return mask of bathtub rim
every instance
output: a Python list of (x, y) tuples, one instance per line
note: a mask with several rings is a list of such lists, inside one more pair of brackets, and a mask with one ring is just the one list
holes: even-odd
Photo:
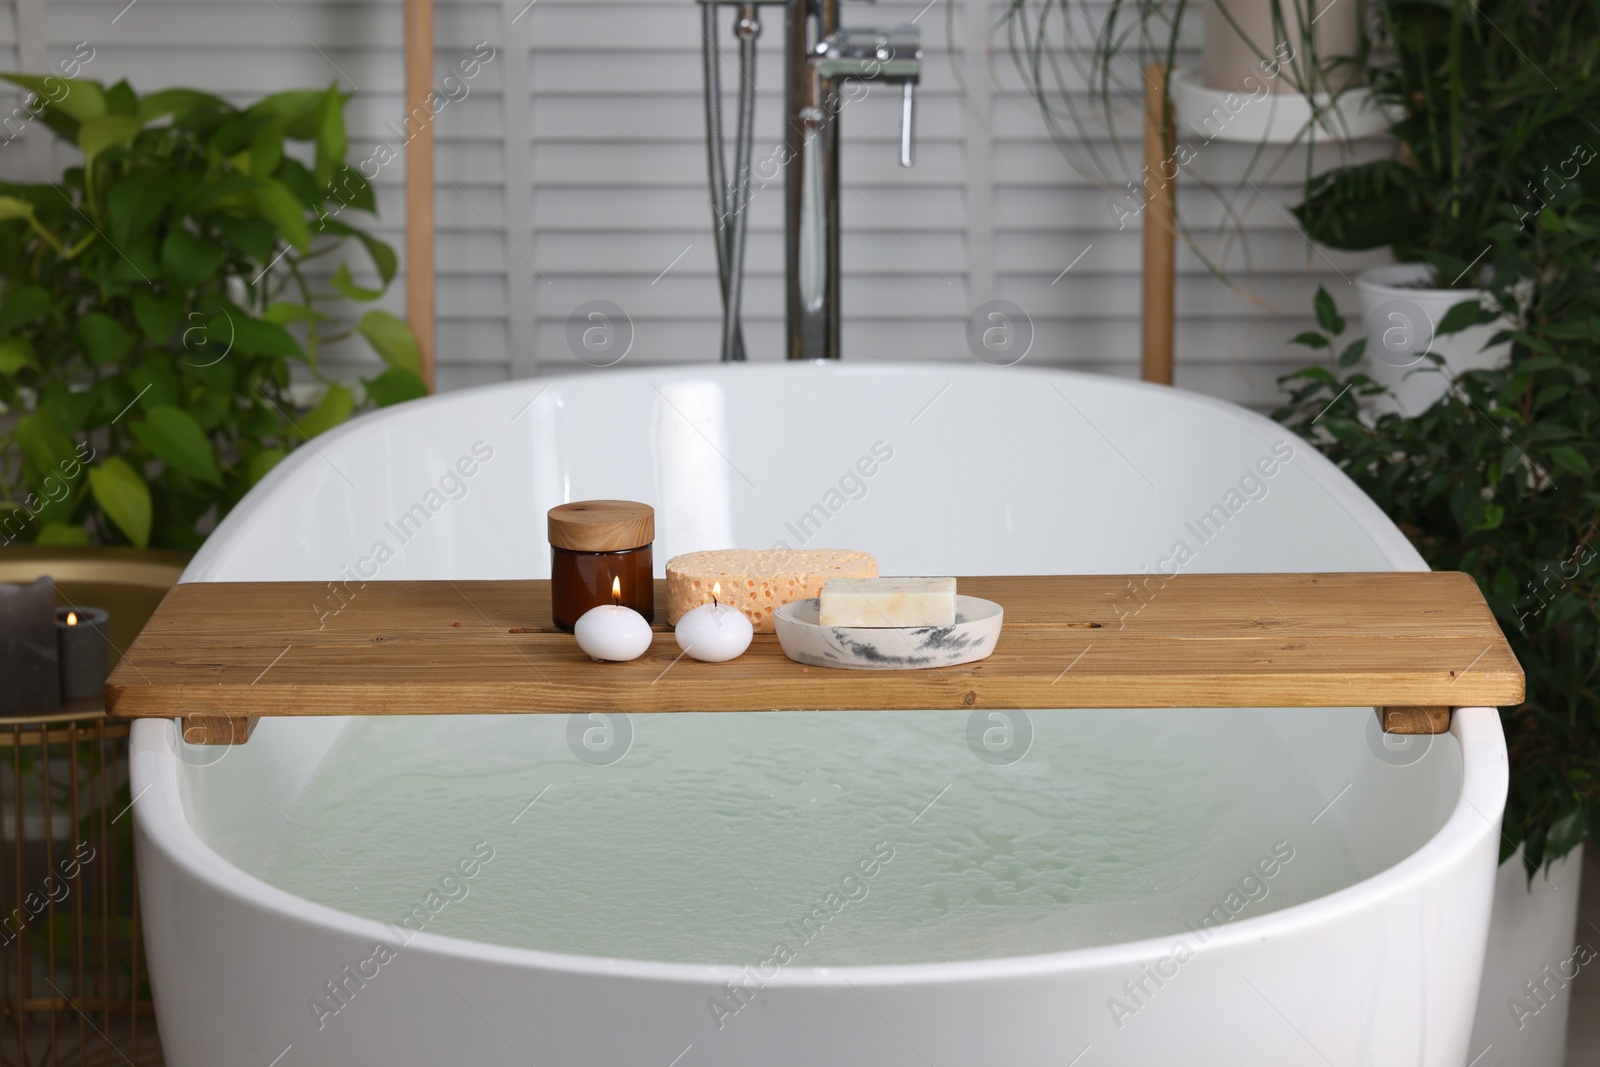
[[(1265, 416), (1220, 399), (1164, 385), (1058, 368), (1003, 368), (922, 361), (841, 363), (837, 361), (816, 360), (754, 364), (733, 368), (733, 373), (829, 374), (848, 380), (855, 377), (881, 378), (969, 380), (1000, 374), (1093, 386), (1182, 402), (1261, 434), (1266, 439), (1294, 437), (1301, 468), (1362, 531), (1379, 554), (1396, 570), (1427, 571), (1429, 566), (1392, 520), (1346, 475), (1302, 437)], [(521, 379), (440, 393), (369, 412), (319, 435), (317, 449), (296, 449), (266, 473), (246, 497), (227, 514), (194, 555), (178, 582), (214, 580), (227, 544), (245, 533), (259, 518), (255, 497), (265, 498), (279, 482), (293, 478), (304, 465), (326, 462), (326, 453), (340, 447), (346, 438), (410, 416), (421, 405), (453, 405), (487, 393), (500, 392), (513, 404), (526, 395), (525, 408), (552, 389), (559, 395), (561, 385), (602, 379), (614, 382), (623, 377), (676, 381), (726, 374), (727, 364), (619, 368)]]
[[(1216, 928), (1200, 948), (1209, 951), (1284, 936), (1350, 915), (1419, 886), (1483, 846), (1485, 837), (1497, 837), (1508, 786), (1508, 761), (1497, 708), (1458, 708), (1450, 732), (1459, 742), (1462, 763), (1460, 794), (1443, 826), (1420, 847), (1389, 868), (1322, 897)], [(355, 940), (394, 945), (396, 926), (299, 897), (238, 868), (212, 849), (190, 825), (179, 794), (176, 720), (142, 719), (134, 722), (130, 746), (134, 817), (142, 838), (185, 874), (241, 906)], [(1137, 966), (1171, 953), (1178, 940), (1193, 940), (1192, 932), (1182, 930), (1150, 938), (1053, 952), (962, 961), (834, 966), (782, 965), (763, 985), (776, 988), (900, 987), (999, 980)], [(421, 931), (400, 942), (396, 950), (452, 961), (555, 973), (664, 982), (722, 985), (754, 969), (757, 964), (700, 964), (588, 956), (502, 945)]]

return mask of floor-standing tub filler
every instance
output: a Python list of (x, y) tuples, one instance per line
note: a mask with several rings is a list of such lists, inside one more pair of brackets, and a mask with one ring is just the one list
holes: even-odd
[[(1037, 711), (1023, 713), (900, 712), (270, 719), (241, 747), (188, 747), (165, 719), (135, 724), (131, 772), (150, 965), (165, 1048), (171, 1064), (799, 1065), (1415, 1064), (1465, 1064), (1487, 930), (1506, 780), (1506, 747), (1493, 709), (1460, 708), (1449, 734), (1407, 740), (1381, 735), (1371, 708)], [(1424, 569), (1401, 533), (1325, 459), (1275, 425), (1230, 405), (1163, 388), (1066, 373), (975, 367), (795, 363), (599, 373), (453, 393), (364, 417), (293, 453), (228, 516), (189, 568), (185, 581), (327, 579), (329, 595), (305, 607), (329, 628), (366, 581), (545, 577), (544, 512), (565, 500), (619, 496), (656, 504), (656, 560), (705, 546), (853, 547), (872, 551), (891, 575)], [(1130, 581), (1119, 612), (1135, 617), (1161, 585)], [(453, 625), (479, 625), (466, 601)]]
[[(724, 315), (721, 352), (723, 362), (746, 360), (741, 318), (746, 236), (751, 189), (757, 71), (756, 64), (762, 9), (781, 11), (783, 34), (783, 149), (777, 159), (784, 172), (786, 327), (785, 358), (793, 360), (836, 359), (841, 355), (841, 287), (840, 134), (842, 110), (875, 87), (893, 89), (900, 107), (899, 163), (906, 168), (914, 164), (914, 101), (922, 70), (921, 32), (913, 22), (890, 29), (842, 27), (839, 0), (700, 0), (702, 49), (710, 204)], [(731, 169), (726, 155), (722, 100), (722, 66), (730, 60), (721, 47), (721, 9), (733, 8), (732, 33), (738, 52), (738, 107), (731, 139), (734, 147)]]

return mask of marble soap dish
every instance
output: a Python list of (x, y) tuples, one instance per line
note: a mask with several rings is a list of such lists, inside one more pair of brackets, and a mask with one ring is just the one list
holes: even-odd
[(1004, 609), (997, 603), (976, 597), (956, 595), (956, 622), (947, 626), (891, 627), (833, 627), (820, 625), (820, 600), (816, 598), (794, 601), (777, 608), (773, 615), (777, 637), (787, 658), (804, 664), (832, 668), (876, 670), (923, 669), (963, 664), (985, 659), (993, 653), (1002, 627)]

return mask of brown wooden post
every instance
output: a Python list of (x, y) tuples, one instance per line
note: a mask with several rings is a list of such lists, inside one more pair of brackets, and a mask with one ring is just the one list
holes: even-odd
[(433, 19), (432, 0), (404, 0), (405, 121), (401, 124), (409, 130), (413, 116), (423, 117), (408, 140), (406, 151), (405, 194), (406, 316), (419, 344), (421, 377), (431, 393), (435, 388), (435, 190), (433, 113), (428, 101), (431, 90), (433, 50)]
[(1155, 64), (1145, 66), (1144, 191), (1142, 306), (1142, 379), (1171, 386), (1173, 379), (1175, 264), (1175, 237), (1176, 163), (1169, 158), (1176, 143), (1172, 117), (1165, 95), (1166, 68)]

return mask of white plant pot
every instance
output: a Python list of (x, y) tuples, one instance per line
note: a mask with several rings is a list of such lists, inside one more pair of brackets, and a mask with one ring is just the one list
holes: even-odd
[[(1298, 96), (1316, 66), (1323, 70), (1323, 77), (1346, 83), (1354, 77), (1354, 67), (1335, 66), (1335, 59), (1354, 60), (1359, 53), (1362, 30), (1358, 5), (1329, 0), (1297, 2), (1266, 0), (1214, 0), (1205, 6), (1203, 21), (1203, 83), (1210, 88), (1251, 93), (1265, 81), (1268, 92)], [(1310, 87), (1344, 89), (1348, 84)], [(1310, 53), (1305, 55), (1309, 37)]]
[(1470, 1049), (1474, 1067), (1564, 1067), (1572, 977), (1581, 968), (1600, 966), (1600, 937), (1583, 937), (1576, 932), (1583, 850), (1581, 846), (1528, 883), (1520, 853), (1501, 865), (1498, 873), (1483, 976)]
[(1314, 93), (1315, 106), (1302, 94), (1265, 91), (1259, 81), (1252, 91), (1213, 88), (1204, 83), (1201, 73), (1189, 68), (1175, 68), (1170, 83), (1174, 112), (1188, 148), (1196, 152), (1212, 141), (1266, 144), (1318, 143), (1353, 140), (1377, 135), (1396, 123), (1399, 112), (1381, 107), (1366, 86), (1354, 86), (1337, 93)]
[[(1359, 6), (1327, 0), (1293, 3), (1282, 0), (1210, 0), (1204, 10), (1204, 46), (1200, 65), (1174, 70), (1170, 85), (1174, 110), (1190, 149), (1198, 149), (1214, 140), (1280, 144), (1352, 140), (1380, 133), (1399, 120), (1400, 112), (1379, 107), (1367, 87), (1353, 83), (1361, 37)], [(1313, 63), (1323, 72), (1309, 84)]]
[[(1368, 347), (1364, 370), (1375, 380), (1389, 388), (1394, 395), (1377, 398), (1371, 406), (1376, 413), (1397, 411), (1405, 417), (1417, 416), (1446, 394), (1454, 377), (1470, 370), (1495, 369), (1510, 361), (1511, 343), (1488, 344), (1502, 325), (1494, 323), (1476, 325), (1448, 335), (1435, 337), (1435, 329), (1453, 306), (1472, 297), (1472, 290), (1418, 288), (1432, 276), (1432, 268), (1425, 264), (1409, 263), (1365, 270), (1357, 280)], [(1428, 358), (1430, 352), (1444, 359), (1444, 368)], [(1479, 290), (1479, 300), (1488, 302), (1488, 293)]]

